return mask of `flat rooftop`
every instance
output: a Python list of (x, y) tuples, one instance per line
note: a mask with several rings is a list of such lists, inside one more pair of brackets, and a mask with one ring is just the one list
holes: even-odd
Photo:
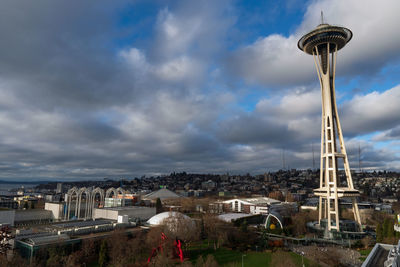
[(100, 219), (98, 220), (94, 220), (80, 221), (64, 222), (66, 223), (55, 224), (51, 225), (52, 227), (60, 229), (70, 228), (81, 227), (92, 226), (108, 224), (112, 224), (114, 221), (104, 219)]
[(362, 265), (362, 267), (384, 266), (384, 262), (388, 259), (389, 251), (397, 247), (394, 245), (384, 244), (380, 243), (376, 243), (374, 247)]
[(142, 206), (124, 206), (122, 207), (110, 207), (100, 208), (103, 210), (110, 210), (121, 211), (126, 210), (143, 209), (148, 208), (150, 207)]
[(222, 220), (226, 222), (231, 222), (238, 219), (247, 217), (254, 216), (254, 214), (235, 213), (234, 213), (225, 213), (227, 214), (222, 214), (218, 216), (218, 219)]
[(281, 203), (281, 201), (266, 197), (257, 197), (255, 198), (248, 198), (232, 199), (224, 201), (221, 202), (224, 203), (229, 203), (233, 201), (237, 200), (245, 202), (249, 204), (258, 205), (265, 205), (277, 204)]

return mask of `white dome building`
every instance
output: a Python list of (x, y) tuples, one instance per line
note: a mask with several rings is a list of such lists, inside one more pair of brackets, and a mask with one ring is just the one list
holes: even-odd
[(152, 226), (157, 226), (163, 224), (165, 220), (171, 221), (176, 218), (177, 220), (178, 218), (180, 219), (182, 218), (186, 220), (191, 220), (191, 218), (179, 212), (171, 211), (167, 211), (169, 212), (163, 212), (155, 215), (148, 220), (147, 223)]

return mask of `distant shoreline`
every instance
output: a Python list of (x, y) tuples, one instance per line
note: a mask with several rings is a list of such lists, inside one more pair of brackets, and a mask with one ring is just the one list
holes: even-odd
[(12, 181), (0, 180), (0, 184), (38, 184), (49, 183), (53, 181), (14, 181), (16, 180)]

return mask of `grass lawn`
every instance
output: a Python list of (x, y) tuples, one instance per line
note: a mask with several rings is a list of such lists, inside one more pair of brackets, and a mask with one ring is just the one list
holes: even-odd
[[(272, 261), (272, 257), (275, 256), (273, 252), (242, 252), (225, 248), (220, 248), (214, 251), (214, 250), (210, 248), (204, 249), (192, 249), (190, 254), (191, 262), (195, 263), (198, 257), (203, 256), (204, 260), (209, 254), (213, 255), (218, 264), (222, 266), (234, 266), (241, 267), (242, 261), (242, 255), (246, 255), (243, 259), (244, 266), (271, 266)], [(296, 254), (292, 252), (285, 252), (281, 251), (282, 255), (289, 257), (295, 265), (301, 267), (302, 265), (302, 260), (301, 256)], [(318, 265), (306, 258), (304, 260), (305, 266), (316, 266)]]
[[(302, 257), (299, 255), (293, 252), (288, 252), (292, 258), (293, 262), (297, 265), (295, 266), (302, 266)], [(307, 266), (319, 266), (314, 262), (305, 257), (303, 258), (304, 262), (304, 265)]]
[[(267, 252), (251, 252), (247, 254), (246, 255), (243, 259), (244, 266), (270, 266), (271, 264), (271, 253)], [(241, 266), (241, 261), (237, 261), (235, 265), (237, 264), (237, 266)]]
[(367, 248), (369, 249), (364, 249), (359, 251), (359, 252), (361, 255), (361, 257), (359, 257), (360, 260), (364, 262), (369, 254), (371, 252), (372, 248)]
[(87, 265), (87, 267), (99, 267), (99, 265), (97, 261), (96, 262), (92, 262)]
[(367, 249), (359, 250), (359, 253), (363, 256), (368, 256), (372, 249), (373, 248), (369, 248)]
[(199, 256), (203, 256), (204, 260), (209, 254), (213, 255), (218, 264), (222, 266), (230, 265), (230, 267), (234, 262), (234, 266), (241, 266), (242, 255), (247, 255), (243, 257), (243, 261), (245, 266), (269, 266), (271, 262), (271, 253), (252, 252), (246, 253), (242, 253), (239, 251), (232, 250), (224, 248), (220, 248), (215, 251), (213, 249), (197, 250), (196, 253), (191, 252), (191, 261), (194, 263)]

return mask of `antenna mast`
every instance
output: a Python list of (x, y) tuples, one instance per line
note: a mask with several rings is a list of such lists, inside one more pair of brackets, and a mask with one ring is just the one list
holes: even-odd
[(324, 21), (323, 12), (321, 9), (321, 24), (324, 24)]

